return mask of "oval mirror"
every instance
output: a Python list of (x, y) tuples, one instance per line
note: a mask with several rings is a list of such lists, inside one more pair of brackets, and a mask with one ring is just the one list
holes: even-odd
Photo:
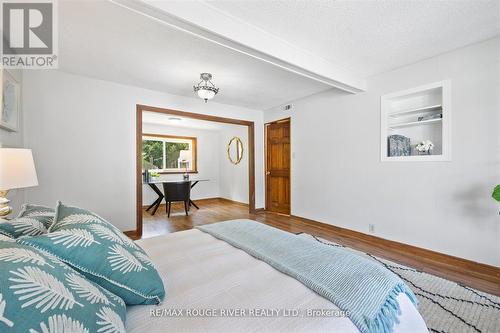
[(228, 158), (229, 159), (231, 163), (235, 164), (235, 165), (240, 163), (243, 157), (243, 144), (240, 138), (238, 137), (233, 137), (229, 142), (227, 150)]

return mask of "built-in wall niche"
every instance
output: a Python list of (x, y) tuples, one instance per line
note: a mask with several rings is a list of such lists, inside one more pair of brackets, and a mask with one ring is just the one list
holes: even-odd
[(447, 80), (385, 95), (381, 97), (381, 161), (447, 161), (451, 160), (450, 126), (451, 122), (450, 97), (450, 81)]

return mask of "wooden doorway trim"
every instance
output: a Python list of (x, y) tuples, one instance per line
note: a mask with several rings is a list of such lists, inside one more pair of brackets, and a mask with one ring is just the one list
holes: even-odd
[(144, 111), (153, 112), (190, 118), (236, 125), (248, 126), (248, 159), (249, 181), (249, 213), (255, 213), (255, 123), (251, 121), (201, 114), (162, 108), (137, 104), (136, 107), (136, 229), (125, 233), (132, 238), (138, 238), (142, 237), (143, 226), (142, 211), (142, 160), (141, 156), (142, 148), (142, 115)]
[[(288, 122), (290, 125), (290, 141), (291, 139), (291, 117), (285, 118), (269, 122), (264, 124), (264, 177), (265, 181), (264, 198), (265, 210), (269, 212), (268, 201), (268, 179), (267, 175), (268, 169), (268, 157), (267, 155), (268, 151), (267, 132), (268, 126), (272, 124)], [(277, 214), (291, 216), (291, 195), (292, 197), (291, 188), (291, 166), (292, 156), (291, 141), (290, 143), (290, 158), (289, 175), (288, 180), (289, 178), (289, 185), (290, 189), (289, 193), (290, 199), (290, 209), (288, 214), (276, 213)]]

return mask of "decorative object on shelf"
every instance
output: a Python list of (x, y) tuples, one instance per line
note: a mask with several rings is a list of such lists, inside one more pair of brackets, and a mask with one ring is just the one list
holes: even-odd
[[(496, 185), (494, 189), (492, 195), (492, 199), (493, 197), (496, 201), (500, 202), (500, 185)], [(500, 212), (499, 213), (500, 215)]]
[(9, 190), (14, 189), (37, 186), (38, 182), (35, 167), (31, 150), (28, 149), (0, 148), (0, 217), (6, 216), (12, 212), (12, 208), (8, 205), (9, 201), (6, 197)]
[(388, 136), (388, 155), (389, 157), (396, 156), (409, 156), (411, 155), (411, 151), (410, 138), (400, 135), (392, 135)]
[(243, 157), (243, 145), (242, 140), (238, 137), (233, 137), (229, 142), (227, 149), (227, 152), (228, 158), (232, 164), (236, 165), (240, 163)]
[(19, 82), (7, 71), (3, 69), (2, 74), (2, 105), (0, 117), (0, 127), (13, 132), (17, 131), (19, 126), (19, 108), (20, 94), (21, 90)]
[(425, 115), (427, 116), (422, 116), (418, 117), (418, 121), (423, 121), (435, 119), (441, 119), (442, 117), (442, 113), (434, 113), (436, 114)]
[(415, 148), (419, 155), (431, 155), (434, 147), (434, 144), (429, 140), (424, 140), (415, 146)]
[(200, 98), (202, 98), (206, 104), (208, 100), (213, 98), (219, 91), (219, 87), (218, 89), (211, 81), (212, 77), (212, 74), (208, 73), (201, 73), (200, 76), (201, 81), (197, 84), (198, 85), (193, 86), (194, 92), (196, 92)]
[(154, 180), (160, 177), (160, 173), (159, 173), (155, 171), (149, 171), (149, 179), (152, 180), (150, 179)]

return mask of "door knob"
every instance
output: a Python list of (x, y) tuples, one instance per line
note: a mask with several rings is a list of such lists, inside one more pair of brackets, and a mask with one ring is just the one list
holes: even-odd
[(270, 175), (270, 171), (268, 171), (267, 170), (266, 175)]

